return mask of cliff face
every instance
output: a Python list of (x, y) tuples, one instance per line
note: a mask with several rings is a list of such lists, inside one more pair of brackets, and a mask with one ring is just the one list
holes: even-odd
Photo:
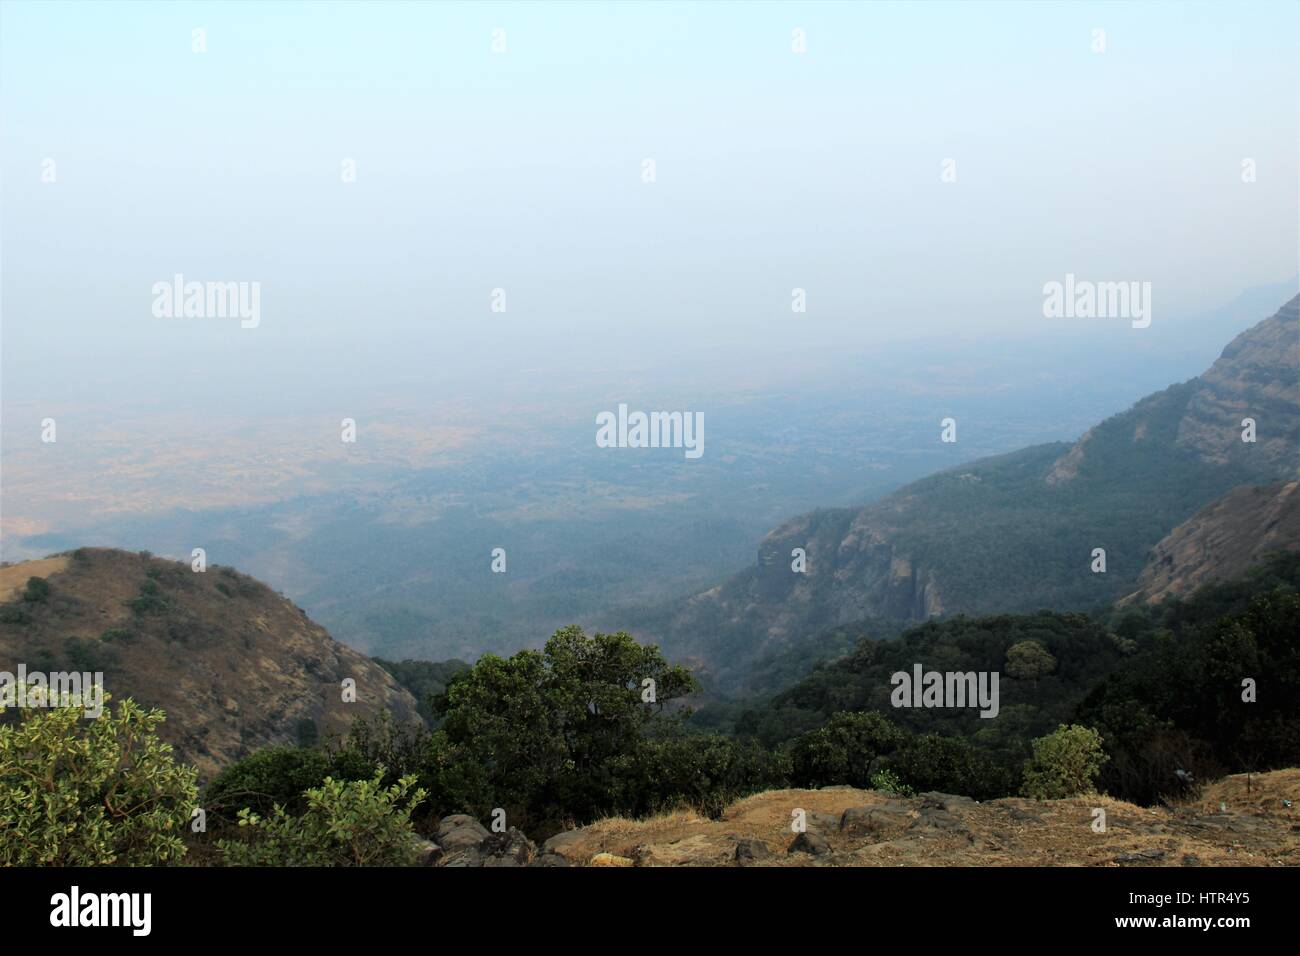
[[(1300, 467), (1300, 420), (1296, 419), (1300, 401), (1300, 328), (1297, 324), (1300, 295), (1272, 317), (1238, 336), (1199, 380), (1199, 386), (1189, 402), (1177, 436), (1179, 446), (1189, 448), (1206, 461), (1222, 464), (1249, 454), (1284, 473), (1294, 475)], [(1256, 421), (1257, 439), (1253, 448), (1240, 440), (1243, 419), (1248, 417)]]
[[(399, 721), (418, 721), (415, 699), (377, 665), (334, 639), (288, 600), (250, 577), (220, 566), (196, 574), (188, 565), (108, 549), (82, 549), (52, 561), (23, 563), (0, 569), (0, 670), (16, 673), (19, 662), (30, 671), (103, 671), (105, 689), (116, 701), (131, 697), (141, 704), (163, 708), (168, 716), (160, 731), (182, 761), (195, 765), (204, 779), (262, 746), (296, 741), (303, 735), (345, 734), (356, 716), (373, 717), (385, 711)], [(32, 575), (46, 579), (50, 592), (41, 600), (25, 600), (21, 588)], [(355, 703), (344, 700), (344, 680), (355, 680)]]
[[(1129, 410), (1096, 425), (1072, 445), (1044, 445), (977, 462), (923, 479), (866, 508), (819, 511), (786, 521), (765, 538), (754, 567), (679, 604), (632, 616), (631, 627), (642, 639), (661, 642), (670, 655), (693, 660), (725, 684), (741, 683), (747, 666), (764, 654), (785, 649), (822, 629), (873, 617), (919, 621), (936, 614), (1081, 609), (1116, 600), (1133, 591), (1151, 550), (1176, 527), (1234, 487), (1300, 478), (1300, 296), (1235, 339), (1204, 375), (1145, 398)], [(1293, 524), (1278, 524), (1273, 539), (1295, 541)], [(1244, 418), (1255, 420), (1255, 442), (1242, 441)], [(1094, 550), (1106, 551), (1106, 571), (1092, 570)], [(806, 551), (806, 571), (792, 567), (794, 548)]]
[(1234, 489), (1177, 527), (1157, 544), (1139, 578), (1134, 592), (1122, 599), (1121, 603), (1156, 603), (1167, 597), (1185, 597), (1203, 584), (1240, 577), (1270, 552), (1282, 550), (1300, 550), (1300, 482), (1293, 481), (1261, 486), (1245, 486)]

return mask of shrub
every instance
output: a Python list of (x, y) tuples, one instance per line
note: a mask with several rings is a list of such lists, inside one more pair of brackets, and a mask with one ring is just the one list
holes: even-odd
[(968, 796), (981, 800), (1004, 795), (1010, 790), (1009, 774), (966, 739), (926, 733), (911, 740), (890, 759), (889, 767), (906, 784), (917, 792), (938, 791)]
[(159, 740), (155, 731), (166, 715), (160, 710), (144, 710), (128, 698), (114, 710), (106, 705), (102, 716), (87, 720), (79, 707), (22, 710), (19, 723), (0, 726), (0, 863), (7, 865), (146, 865), (176, 862), (186, 851), (180, 835), (196, 804), (195, 769), (174, 763), (171, 746)]
[(413, 790), (414, 778), (406, 777), (385, 789), (380, 771), (371, 780), (345, 781), (327, 777), (319, 787), (305, 791), (306, 811), (300, 816), (291, 816), (278, 804), (267, 818), (246, 809), (239, 813), (239, 826), (246, 829), (246, 839), (218, 839), (218, 852), (226, 864), (238, 866), (379, 866), (410, 865), (414, 862), (419, 840), (410, 822), (410, 813), (427, 796), (422, 789)]
[(896, 794), (902, 796), (912, 796), (916, 793), (911, 787), (903, 783), (896, 773), (887, 769), (883, 769), (872, 774), (870, 781), (871, 789)]
[(895, 751), (904, 742), (905, 734), (882, 715), (876, 712), (855, 713), (841, 712), (833, 716), (824, 726), (798, 737), (791, 748), (791, 781), (797, 787), (817, 787), (833, 785), (847, 785), (868, 789), (878, 759)]
[(43, 578), (32, 576), (28, 581), (22, 596), (25, 602), (34, 603), (42, 603), (46, 601), (51, 591), (48, 581)]
[[(319, 751), (286, 746), (263, 748), (222, 771), (205, 789), (204, 804), (206, 809), (224, 819), (236, 821), (240, 810), (247, 808), (260, 815), (271, 814), (276, 805), (284, 806), (290, 813), (298, 814), (306, 809), (305, 790), (319, 786), (331, 772), (330, 759)], [(373, 775), (374, 769), (373, 765), (366, 768), (365, 776)]]
[(1094, 791), (1096, 779), (1106, 759), (1100, 735), (1091, 728), (1079, 725), (1060, 725), (1056, 731), (1033, 741), (1033, 757), (1026, 763), (1022, 792), (1027, 796), (1038, 799), (1058, 799)]

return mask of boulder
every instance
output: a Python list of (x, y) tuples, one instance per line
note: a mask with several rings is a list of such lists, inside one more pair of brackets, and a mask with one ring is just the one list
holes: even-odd
[(511, 827), (507, 832), (488, 835), (478, 846), (477, 850), (481, 857), (483, 866), (498, 867), (526, 866), (536, 854), (536, 846), (517, 828)]
[(840, 817), (839, 828), (842, 832), (853, 834), (876, 834), (893, 829), (902, 829), (910, 823), (910, 814), (903, 807), (877, 806), (863, 806), (847, 808)]
[(491, 834), (472, 817), (464, 814), (455, 814), (443, 818), (439, 823), (435, 839), (437, 844), (447, 853), (476, 847)]
[(443, 850), (438, 844), (427, 840), (419, 840), (417, 845), (415, 866), (435, 866), (443, 855)]
[(736, 861), (743, 863), (770, 857), (772, 852), (769, 846), (762, 840), (745, 838), (738, 841), (735, 850), (735, 857)]
[(819, 834), (812, 831), (806, 831), (797, 835), (789, 847), (787, 853), (803, 852), (815, 856), (824, 856), (831, 854), (831, 849), (825, 838)]

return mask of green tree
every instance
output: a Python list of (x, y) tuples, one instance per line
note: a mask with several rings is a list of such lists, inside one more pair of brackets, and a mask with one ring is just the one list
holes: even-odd
[(465, 810), (482, 815), (497, 806), (522, 823), (589, 817), (615, 809), (617, 771), (649, 738), (666, 733), (676, 721), (666, 705), (692, 691), (697, 684), (686, 669), (668, 664), (655, 646), (640, 646), (627, 632), (589, 635), (572, 625), (556, 632), (541, 651), (522, 651), (507, 659), (488, 654), (456, 678), (431, 703), (449, 747), (442, 779), (448, 795)]
[(160, 710), (144, 710), (128, 698), (114, 709), (106, 705), (99, 718), (87, 719), (79, 706), (23, 710), (19, 724), (0, 725), (0, 863), (8, 865), (146, 865), (177, 862), (186, 852), (181, 835), (196, 805), (195, 769), (174, 763), (171, 746), (159, 740), (155, 731), (166, 715)]
[(42, 603), (46, 601), (51, 591), (51, 587), (46, 579), (39, 577), (33, 576), (28, 579), (22, 598), (25, 602), (34, 603)]
[(1036, 681), (1054, 672), (1057, 666), (1056, 658), (1040, 643), (1031, 640), (1020, 642), (1009, 647), (1006, 653), (1005, 669), (1011, 677), (1024, 680)]
[(833, 785), (848, 785), (861, 788), (869, 788), (878, 759), (894, 752), (905, 741), (905, 734), (880, 713), (872, 711), (863, 713), (840, 712), (834, 715), (824, 726), (799, 737), (791, 747), (791, 779), (796, 787), (819, 787)]
[(1060, 799), (1094, 791), (1097, 777), (1107, 758), (1103, 749), (1101, 737), (1094, 729), (1079, 725), (1062, 725), (1051, 733), (1032, 742), (1033, 756), (1026, 764), (1022, 792), (1027, 796), (1038, 799)]
[(228, 866), (408, 866), (414, 862), (419, 839), (410, 822), (411, 813), (427, 794), (414, 786), (414, 778), (406, 777), (389, 787), (383, 787), (381, 770), (371, 780), (345, 781), (327, 777), (319, 787), (305, 791), (306, 811), (300, 816), (291, 816), (278, 804), (266, 818), (246, 808), (239, 813), (239, 827), (246, 828), (245, 839), (218, 839), (217, 851)]
[[(204, 808), (230, 821), (237, 820), (239, 811), (247, 808), (258, 814), (270, 814), (278, 803), (292, 813), (301, 813), (306, 807), (304, 792), (321, 784), (326, 777), (331, 775), (331, 761), (327, 755), (317, 750), (286, 746), (264, 748), (225, 768), (206, 787), (204, 793)], [(376, 767), (372, 764), (365, 768), (364, 778), (372, 775)]]

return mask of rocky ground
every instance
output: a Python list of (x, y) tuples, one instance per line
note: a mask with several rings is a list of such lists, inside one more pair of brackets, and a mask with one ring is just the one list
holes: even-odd
[[(1171, 807), (1145, 808), (1099, 796), (1047, 801), (1011, 798), (979, 803), (966, 798), (931, 792), (908, 798), (844, 787), (766, 792), (736, 802), (716, 821), (683, 811), (643, 820), (609, 819), (553, 836), (539, 847), (516, 829), (494, 835), (467, 815), (444, 818), (434, 843), (426, 845), (427, 862), (441, 866), (732, 866), (1003, 866), (1300, 866), (1300, 817), (1293, 803), (1300, 797), (1300, 770), (1292, 769), (1251, 776), (1235, 775), (1210, 786), (1194, 801)], [(805, 832), (792, 831), (795, 811), (804, 811)], [(1097, 808), (1105, 811), (1105, 832), (1094, 830)]]

